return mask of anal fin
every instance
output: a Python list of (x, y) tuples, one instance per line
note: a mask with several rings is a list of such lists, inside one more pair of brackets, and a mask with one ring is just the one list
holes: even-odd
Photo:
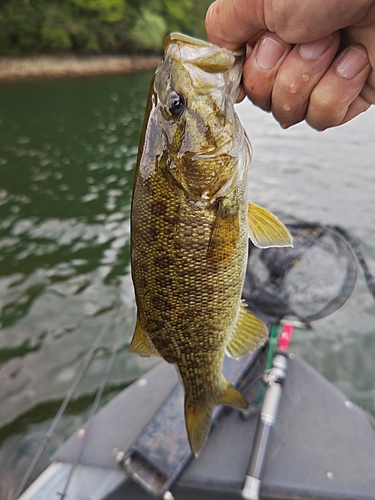
[(280, 247), (293, 247), (292, 237), (286, 227), (276, 216), (266, 209), (254, 203), (249, 202), (247, 215), (249, 236), (253, 244), (259, 248)]
[(140, 324), (138, 319), (137, 321), (133, 338), (128, 349), (130, 352), (138, 354), (144, 357), (148, 357), (152, 355), (160, 356), (160, 355), (153, 345), (148, 335), (142, 328)]
[(214, 403), (217, 404), (228, 405), (238, 409), (247, 409), (248, 405), (247, 399), (229, 382), (222, 375), (221, 387), (220, 391), (215, 395), (214, 399)]
[(233, 330), (226, 348), (226, 351), (229, 356), (234, 358), (238, 358), (254, 350), (264, 344), (268, 335), (268, 331), (265, 323), (256, 317), (249, 311), (245, 307), (244, 301), (240, 303), (238, 314), (237, 321)]

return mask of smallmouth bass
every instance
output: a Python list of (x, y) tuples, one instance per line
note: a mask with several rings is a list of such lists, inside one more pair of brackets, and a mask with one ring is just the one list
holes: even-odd
[(163, 58), (152, 80), (140, 144), (133, 193), (131, 223), (132, 274), (137, 301), (137, 323), (129, 350), (143, 356), (158, 355), (176, 366), (184, 386), (185, 394), (184, 410), (188, 437), (193, 454), (197, 455), (208, 433), (213, 405), (223, 404), (246, 409), (248, 402), (221, 374), (225, 352), (236, 359), (262, 345), (268, 336), (266, 326), (246, 309), (240, 298), (246, 269), (248, 237), (259, 247), (292, 246), (291, 236), (283, 224), (267, 210), (246, 201), (247, 174), (251, 158), (251, 150), (247, 136), (234, 110), (234, 105), (239, 91), (244, 55), (243, 51), (235, 53), (175, 32), (166, 38)]

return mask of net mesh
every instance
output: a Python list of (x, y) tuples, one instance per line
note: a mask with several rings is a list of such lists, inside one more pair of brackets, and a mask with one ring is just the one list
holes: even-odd
[(337, 310), (347, 301), (353, 290), (356, 281), (357, 269), (355, 257), (351, 247), (341, 234), (333, 229), (316, 224), (289, 224), (288, 228), (293, 237), (294, 248), (279, 248), (259, 249), (250, 244), (248, 266), (243, 293), (243, 297), (250, 308), (260, 311), (275, 320), (279, 320), (286, 316), (293, 316), (304, 322), (308, 322), (325, 317)]

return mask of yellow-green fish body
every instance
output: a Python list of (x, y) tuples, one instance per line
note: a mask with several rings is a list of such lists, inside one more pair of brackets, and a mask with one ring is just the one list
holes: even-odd
[(166, 39), (164, 59), (157, 70), (151, 86), (138, 159), (132, 206), (132, 272), (138, 310), (136, 328), (130, 350), (143, 355), (159, 355), (177, 367), (185, 388), (185, 415), (189, 440), (193, 453), (197, 454), (207, 434), (213, 405), (226, 404), (245, 409), (248, 401), (221, 375), (225, 350), (235, 358), (261, 345), (266, 339), (267, 331), (264, 324), (248, 312), (241, 302), (241, 293), (246, 269), (249, 228), (253, 239), (260, 246), (291, 244), (289, 234), (279, 221), (266, 210), (246, 202), (247, 173), (251, 158), (249, 142), (234, 110), (242, 69), (243, 53), (236, 54), (207, 43), (178, 34), (172, 34)]

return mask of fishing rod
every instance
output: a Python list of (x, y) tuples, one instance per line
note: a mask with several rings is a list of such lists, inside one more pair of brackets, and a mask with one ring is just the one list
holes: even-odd
[[(296, 317), (305, 327), (309, 327), (311, 322), (329, 315), (343, 305), (350, 296), (355, 284), (357, 272), (356, 257), (361, 262), (345, 234), (337, 228), (328, 227), (317, 224), (300, 224), (289, 225), (294, 241), (294, 248), (286, 249), (252, 249), (249, 255), (249, 265), (245, 282), (243, 297), (250, 308), (267, 316), (272, 324), (271, 335), (266, 371), (265, 382), (258, 394), (257, 403), (262, 404), (261, 411), (246, 478), (246, 483), (241, 496), (247, 500), (258, 499), (261, 485), (269, 440), (272, 435), (272, 429), (277, 420), (279, 404), (288, 367), (288, 349), (293, 329), (289, 330), (289, 339), (287, 343), (284, 337), (288, 332), (288, 327), (284, 324), (280, 339), (277, 334), (281, 330), (282, 318)], [(188, 445), (186, 440), (186, 461), (180, 444), (173, 436), (181, 436), (180, 428), (184, 428), (183, 420), (182, 405), (176, 403), (176, 412), (171, 416), (168, 405), (162, 405), (153, 418), (146, 426), (128, 451), (122, 453), (125, 458), (121, 462), (129, 473), (126, 454), (135, 452), (135, 458), (144, 457), (146, 461), (160, 449), (154, 443), (162, 443), (163, 454), (158, 463), (158, 470), (169, 470), (171, 456), (164, 451), (169, 448), (175, 455), (173, 474), (166, 473), (168, 484), (162, 484), (161, 495), (166, 500), (172, 498), (170, 488), (191, 457)], [(160, 483), (160, 476), (150, 468), (150, 485)], [(373, 279), (369, 272), (365, 273), (366, 284), (373, 284)], [(165, 442), (165, 428), (173, 438), (170, 443)], [(80, 443), (77, 447), (75, 457), (79, 457), (84, 444)], [(155, 431), (155, 418), (160, 425), (159, 434)], [(137, 469), (137, 474), (144, 470), (148, 473), (149, 469)], [(66, 496), (67, 486), (61, 495)], [(300, 326), (293, 321), (293, 327)], [(79, 458), (75, 458), (74, 463), (78, 463)], [(86, 430), (84, 438), (89, 434)]]
[[(250, 463), (243, 495), (244, 499), (258, 498), (269, 439), (277, 418), (277, 414), (288, 362), (287, 348), (290, 342), (293, 329), (291, 325), (284, 325), (280, 340), (277, 335), (282, 320), (293, 316), (293, 325), (311, 328), (310, 323), (334, 312), (347, 301), (355, 285), (357, 270), (355, 256), (348, 242), (335, 230), (316, 224), (301, 223), (288, 226), (294, 241), (294, 248), (279, 248), (259, 249), (250, 245), (248, 265), (242, 296), (251, 311), (263, 314), (272, 324), (266, 370), (267, 385), (261, 387), (255, 404), (260, 403), (265, 395)], [(187, 442), (179, 443), (176, 437), (183, 433), (183, 423), (182, 404), (174, 405), (177, 400), (172, 394), (141, 432), (128, 451), (123, 453), (121, 459), (128, 475), (146, 490), (161, 498), (168, 491), (191, 457)], [(245, 413), (245, 418), (251, 415), (255, 405)], [(316, 265), (317, 261), (322, 262), (321, 266)], [(167, 433), (169, 442), (165, 438)]]
[[(95, 399), (90, 411), (87, 423), (82, 429), (85, 429), (77, 446), (69, 473), (65, 483), (63, 491), (58, 493), (61, 499), (64, 500), (65, 498), (74, 473), (81, 457), (93, 424), (94, 417), (97, 411), (111, 372), (120, 346), (121, 334), (120, 336), (120, 329), (116, 341), (112, 347), (111, 354), (107, 362), (96, 394)], [(113, 314), (110, 323), (111, 324), (114, 318), (114, 312)]]
[(288, 348), (290, 344), (294, 326), (290, 323), (285, 323), (283, 327), (273, 359), (272, 366), (265, 377), (266, 389), (258, 423), (256, 430), (247, 473), (244, 486), (241, 495), (246, 500), (259, 500), (259, 494), (261, 485), (261, 481), (267, 450), (272, 430), (275, 424), (282, 392), (282, 388), (286, 375), (288, 363)]
[(110, 326), (112, 323), (116, 309), (114, 307), (110, 320), (103, 325), (85, 357), (72, 382), (53, 420), (45, 434), (33, 458), (11, 500), (17, 500), (23, 491), (42, 455), (63, 415), (75, 392), (82, 378), (86, 372), (94, 356)]
[[(358, 245), (345, 230), (337, 226), (324, 226), (312, 223), (296, 223), (287, 226), (293, 237), (294, 247), (290, 249), (272, 249), (261, 250), (250, 247), (249, 267), (244, 286), (246, 302), (270, 317), (272, 322), (268, 358), (264, 377), (266, 386), (261, 386), (256, 403), (260, 403), (264, 397), (255, 434), (242, 495), (245, 500), (258, 500), (269, 439), (276, 421), (281, 396), (288, 365), (288, 349), (293, 331), (293, 327), (302, 325), (309, 328), (311, 322), (329, 315), (339, 309), (348, 299), (353, 291), (357, 275), (357, 261), (361, 265), (368, 288), (375, 299), (375, 280), (370, 272)], [(277, 328), (280, 323), (284, 323), (278, 346), (274, 349)], [(289, 317), (297, 318), (299, 323), (286, 321)]]

